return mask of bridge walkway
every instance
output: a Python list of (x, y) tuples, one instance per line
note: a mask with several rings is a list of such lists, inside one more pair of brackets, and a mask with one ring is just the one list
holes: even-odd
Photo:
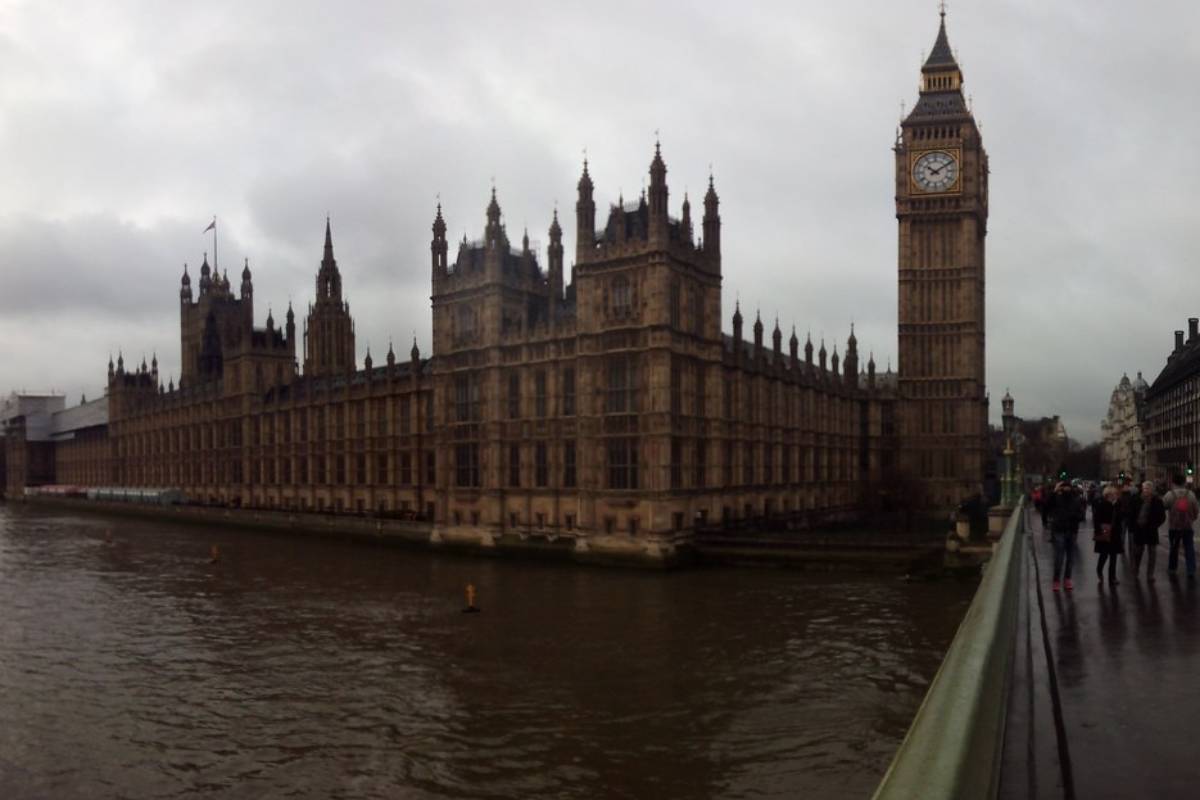
[(1156, 798), (1200, 797), (1200, 590), (1185, 577), (1181, 552), (1179, 576), (1167, 577), (1166, 528), (1161, 533), (1155, 583), (1133, 576), (1126, 556), (1117, 567), (1117, 587), (1097, 580), (1090, 519), (1079, 530), (1071, 591), (1052, 592), (1053, 549), (1036, 514), (1029, 510), (1026, 517), (1027, 543), (1021, 607), (1029, 626), (1019, 624), (1000, 782), (1001, 797)]

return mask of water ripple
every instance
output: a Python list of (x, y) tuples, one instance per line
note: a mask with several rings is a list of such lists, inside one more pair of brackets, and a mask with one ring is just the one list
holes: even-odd
[[(867, 794), (887, 766), (974, 588), (965, 584), (910, 585), (889, 579), (764, 571), (699, 571), (662, 575), (461, 559), (226, 531), (78, 518), (0, 505), (0, 795), (6, 798), (342, 797), (346, 798), (839, 797)], [(476, 585), (484, 614), (460, 615), (463, 585)], [(208, 547), (221, 546), (222, 563), (208, 564)]]

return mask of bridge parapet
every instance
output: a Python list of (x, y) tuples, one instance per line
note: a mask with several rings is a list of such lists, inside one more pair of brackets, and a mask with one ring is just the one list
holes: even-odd
[(971, 604), (909, 730), (873, 797), (877, 800), (895, 800), (953, 798), (995, 798), (999, 784), (1012, 660), (1016, 636), (1025, 532), (1022, 500), (1011, 514)]

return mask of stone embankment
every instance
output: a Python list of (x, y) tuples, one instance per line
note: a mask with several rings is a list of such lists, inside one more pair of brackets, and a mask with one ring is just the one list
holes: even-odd
[(67, 498), (36, 497), (23, 501), (39, 507), (205, 526), (235, 527), (283, 535), (314, 536), (480, 556), (546, 558), (590, 564), (668, 568), (696, 563), (781, 566), (820, 570), (843, 570), (929, 574), (939, 569), (943, 544), (938, 535), (857, 530), (756, 532), (747, 530), (713, 531), (664, 537), (568, 533), (534, 529), (519, 532), (383, 518), (369, 515), (326, 514), (273, 510), (226, 508), (194, 505), (146, 505)]

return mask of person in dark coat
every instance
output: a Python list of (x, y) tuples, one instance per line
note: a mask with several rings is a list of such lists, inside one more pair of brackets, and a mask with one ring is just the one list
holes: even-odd
[(1083, 499), (1066, 481), (1058, 483), (1046, 504), (1055, 556), (1052, 589), (1057, 592), (1064, 586), (1069, 591), (1073, 589), (1071, 578), (1071, 569), (1078, 528), (1085, 514)]
[(1142, 485), (1140, 494), (1134, 496), (1130, 504), (1128, 521), (1131, 527), (1132, 539), (1130, 559), (1134, 578), (1137, 578), (1144, 553), (1146, 557), (1148, 582), (1155, 582), (1155, 573), (1156, 553), (1159, 542), (1158, 530), (1166, 520), (1166, 508), (1160, 496), (1156, 493), (1154, 483), (1146, 480)]
[(1108, 579), (1110, 585), (1115, 586), (1119, 583), (1115, 576), (1117, 557), (1124, 551), (1123, 544), (1125, 521), (1122, 505), (1121, 491), (1114, 485), (1109, 485), (1105, 489), (1094, 518), (1094, 552), (1100, 555), (1097, 565), (1097, 580), (1103, 585), (1103, 571), (1106, 560), (1108, 564)]

